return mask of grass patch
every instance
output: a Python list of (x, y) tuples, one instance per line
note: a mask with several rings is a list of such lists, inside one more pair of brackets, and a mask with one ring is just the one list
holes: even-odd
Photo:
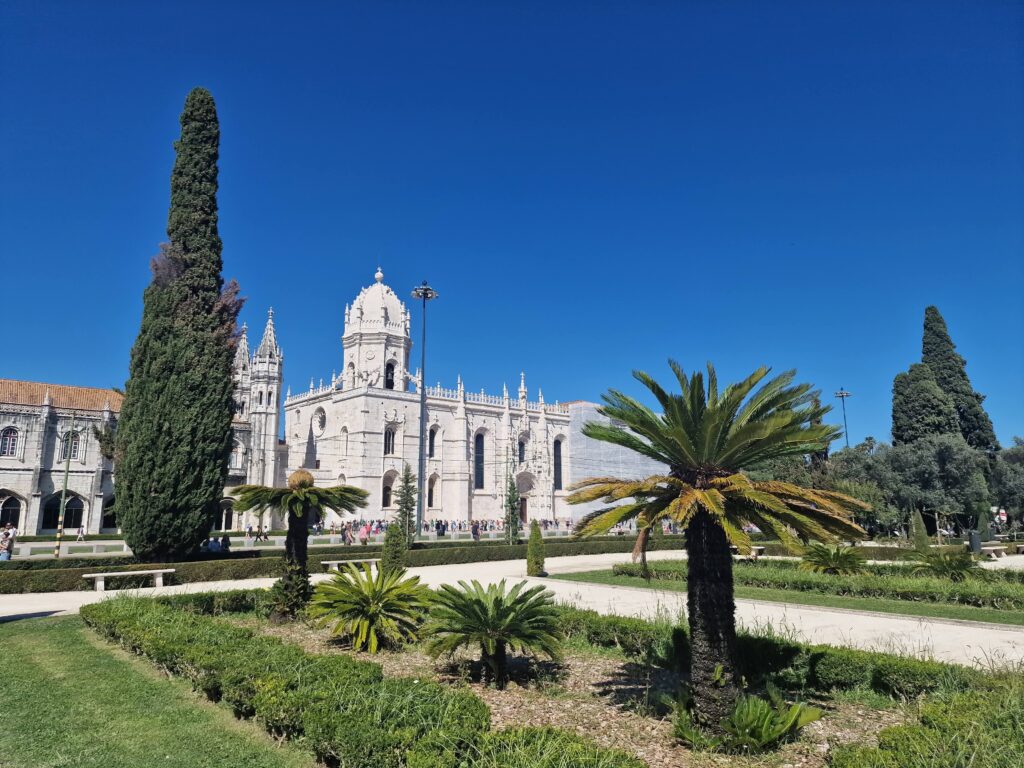
[[(850, 597), (777, 589), (756, 588), (736, 585), (735, 598), (791, 604), (905, 615), (919, 617), (960, 620), (1024, 626), (1024, 612), (966, 606), (865, 597)], [(570, 574), (559, 574), (556, 578), (572, 581), (682, 592), (686, 591), (686, 583), (660, 580), (650, 582), (638, 577), (614, 575), (609, 569)]]
[(247, 768), (314, 768), (314, 757), (290, 746), (276, 744), (255, 726), (235, 720), (227, 709), (208, 704), (195, 697), (185, 683), (160, 676), (152, 668), (111, 647), (100, 645), (78, 617), (18, 621), (0, 625), (0, 645), (4, 650), (4, 742), (0, 763), (13, 768), (134, 768), (157, 765), (167, 768), (243, 765)]

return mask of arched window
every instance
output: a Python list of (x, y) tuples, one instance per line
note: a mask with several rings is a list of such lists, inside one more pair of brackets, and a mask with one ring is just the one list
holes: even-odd
[(427, 508), (434, 508), (435, 504), (435, 489), (437, 478), (436, 476), (430, 478), (428, 485), (427, 500)]
[(60, 454), (60, 460), (64, 461), (68, 459), (69, 455), (72, 460), (77, 460), (79, 456), (80, 436), (78, 432), (66, 432), (63, 437)]
[(259, 405), (263, 405), (263, 393), (261, 390), (258, 394), (258, 403)]
[(386, 428), (384, 434), (384, 449), (383, 451), (384, 455), (393, 455), (395, 452), (395, 431), (391, 428)]
[(242, 467), (242, 449), (238, 442), (233, 442), (229, 460), (229, 468), (234, 469), (238, 469)]
[(385, 389), (393, 390), (395, 387), (395, 364), (390, 362), (386, 364), (385, 371), (385, 381), (384, 383)]
[(520, 439), (518, 445), (518, 461), (520, 464), (525, 463), (526, 459), (526, 443), (524, 439)]
[(435, 458), (436, 442), (436, 436), (438, 431), (438, 427), (432, 427), (429, 433), (428, 440), (428, 458)]
[(483, 433), (479, 433), (475, 436), (474, 443), (474, 489), (484, 489), (484, 466), (485, 454), (484, 445), (485, 439)]
[(554, 490), (562, 490), (563, 486), (562, 469), (562, 439), (555, 439), (553, 446), (553, 468)]
[[(63, 527), (67, 529), (75, 529), (82, 526), (84, 503), (80, 497), (69, 495), (65, 501)], [(61, 494), (57, 493), (47, 501), (44, 509), (42, 529), (57, 529), (60, 521), (60, 510)]]
[(233, 499), (223, 499), (219, 505), (218, 513), (214, 519), (213, 530), (220, 531), (232, 530), (234, 513), (233, 504)]
[(5, 525), (9, 523), (15, 527), (17, 527), (20, 519), (21, 503), (19, 499), (13, 496), (9, 496), (0, 503), (0, 525)]
[(382, 490), (382, 506), (386, 508), (391, 506), (392, 500), (392, 489), (390, 485), (385, 485)]
[(0, 434), (0, 456), (15, 456), (17, 452), (18, 434), (18, 430), (13, 427), (6, 427)]

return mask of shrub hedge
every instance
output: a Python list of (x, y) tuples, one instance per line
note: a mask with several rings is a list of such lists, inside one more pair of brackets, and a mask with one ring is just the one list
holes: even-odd
[[(961, 666), (873, 652), (822, 645), (808, 645), (773, 635), (755, 634), (739, 631), (737, 639), (737, 661), (740, 675), (751, 685), (758, 686), (771, 682), (791, 690), (813, 690), (821, 692), (865, 686), (884, 694), (910, 698), (938, 689), (964, 689), (982, 679), (981, 673)], [(668, 622), (599, 614), (595, 611), (561, 606), (561, 626), (567, 637), (578, 637), (595, 646), (619, 648), (628, 655), (642, 658), (670, 668), (687, 669), (689, 662), (688, 636), (684, 627), (674, 627)]]
[[(131, 571), (153, 568), (152, 563), (134, 563), (126, 566), (123, 559), (92, 558), (75, 560), (77, 567), (67, 567), (70, 560), (13, 561), (20, 567), (0, 569), (0, 594), (81, 590), (91, 588), (91, 583), (81, 576), (97, 571), (124, 572), (126, 576), (107, 579), (111, 588), (126, 588), (151, 585), (149, 577), (131, 577)], [(177, 570), (165, 578), (165, 584), (173, 584), (279, 576), (283, 568), (283, 557), (244, 553), (249, 556), (199, 560), (164, 564)], [(526, 544), (509, 545), (502, 542), (470, 542), (455, 545), (430, 543), (411, 550), (407, 553), (407, 567), (522, 559), (526, 557)], [(625, 552), (631, 551), (633, 541), (620, 537), (596, 539), (573, 539), (547, 543), (548, 557)], [(378, 554), (380, 546), (351, 546), (310, 550), (309, 565), (311, 572), (319, 571), (323, 560), (356, 559)], [(667, 549), (679, 546), (681, 537), (664, 537), (662, 546)], [(35, 567), (21, 565), (27, 563), (61, 563), (64, 567), (47, 566)]]
[[(944, 603), (1012, 610), (1024, 610), (1024, 585), (1015, 579), (993, 578), (972, 578), (959, 583), (940, 578), (908, 575), (892, 569), (886, 573), (868, 573), (857, 575), (823, 574), (797, 570), (792, 563), (775, 561), (755, 564), (737, 563), (733, 569), (734, 583), (738, 585), (842, 596), (873, 597), (922, 602)], [(657, 580), (686, 581), (685, 561), (681, 563), (648, 563), (649, 577)], [(613, 567), (613, 574), (641, 577), (640, 565), (622, 564)]]
[(570, 734), (547, 729), (489, 733), (490, 713), (486, 704), (468, 689), (451, 689), (432, 682), (403, 677), (384, 678), (379, 665), (340, 655), (321, 656), (305, 653), (300, 648), (207, 615), (259, 607), (263, 598), (255, 589), (222, 594), (175, 596), (158, 600), (120, 597), (83, 607), (81, 616), (96, 632), (189, 681), (212, 700), (225, 702), (240, 717), (253, 718), (278, 738), (301, 739), (323, 764), (348, 768), (485, 768), (565, 765), (556, 758), (570, 754), (594, 768), (641, 768), (643, 764), (617, 751), (602, 749)]

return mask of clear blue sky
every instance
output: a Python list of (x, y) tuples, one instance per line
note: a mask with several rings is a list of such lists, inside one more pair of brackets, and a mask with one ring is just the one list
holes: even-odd
[(610, 385), (637, 391), (628, 374), (637, 366), (665, 378), (668, 355), (691, 367), (713, 359), (723, 381), (740, 377), (759, 364), (790, 368), (828, 393), (848, 388), (851, 438), (889, 437), (891, 378), (919, 358), (923, 307), (938, 304), (1004, 442), (1024, 431), (1024, 12), (1020, 3), (438, 2), (292, 3), (0, 2), (0, 249), (3, 310), (0, 376), (103, 386), (123, 384), (152, 256), (165, 236), (169, 177), (182, 100), (193, 85), (211, 89), (221, 118), (220, 210), (226, 275), (238, 279), (248, 300), (243, 317), (259, 331), (272, 304), (293, 390), (340, 367), (342, 311), (379, 265), (402, 295), (426, 276), (442, 295), (431, 307), (429, 380), (497, 393), (525, 368), (532, 399), (539, 384), (548, 400), (595, 399)]

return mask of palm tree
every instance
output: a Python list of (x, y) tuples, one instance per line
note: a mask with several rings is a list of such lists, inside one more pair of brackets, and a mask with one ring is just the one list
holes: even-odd
[[(646, 373), (637, 371), (632, 375), (652, 392), (662, 410), (661, 415), (619, 391), (610, 389), (599, 412), (612, 420), (610, 424), (590, 422), (582, 429), (585, 436), (622, 446), (666, 465), (666, 473), (639, 480), (605, 477), (589, 478), (573, 485), (569, 503), (602, 501), (610, 505), (584, 516), (576, 526), (578, 535), (601, 535), (623, 521), (635, 520), (642, 534), (666, 517), (685, 531), (688, 562), (688, 617), (690, 633), (692, 701), (700, 721), (714, 728), (732, 712), (739, 690), (735, 669), (735, 626), (731, 547), (748, 554), (751, 542), (743, 527), (749, 523), (776, 536), (793, 551), (800, 551), (800, 540), (836, 541), (864, 535), (852, 518), (853, 511), (867, 506), (847, 495), (775, 481), (752, 482), (741, 470), (766, 460), (819, 452), (842, 432), (819, 421), (831, 409), (813, 404), (817, 394), (806, 384), (793, 384), (795, 372), (786, 372), (762, 384), (770, 369), (761, 367), (744, 380), (719, 391), (714, 368), (708, 363), (706, 384), (701, 371), (688, 376), (676, 361), (669, 361), (682, 393), (670, 394)], [(647, 541), (640, 540), (637, 547), (642, 553)]]
[(350, 637), (355, 650), (365, 649), (371, 654), (376, 654), (380, 646), (396, 647), (416, 639), (418, 622), (427, 605), (428, 590), (419, 584), (419, 577), (407, 577), (404, 569), (387, 570), (380, 568), (373, 575), (370, 563), (364, 563), (361, 570), (351, 563), (330, 581), (319, 584), (314, 593), (308, 614), (322, 626), (332, 625), (332, 634)]
[(245, 484), (236, 489), (236, 511), (255, 510), (259, 515), (268, 509), (275, 509), (287, 513), (287, 532), (285, 544), (285, 574), (280, 583), (284, 598), (281, 612), (294, 616), (309, 599), (310, 589), (307, 566), (308, 528), (315, 514), (318, 519), (328, 509), (336, 511), (352, 511), (366, 505), (367, 491), (351, 486), (338, 486), (326, 488), (316, 488), (311, 474), (302, 468), (290, 474), (287, 489)]
[(834, 575), (855, 575), (863, 572), (865, 562), (863, 557), (856, 547), (833, 545), (812, 542), (806, 548), (799, 567), (809, 572)]
[(516, 584), (506, 593), (506, 580), (484, 587), (475, 579), (471, 584), (461, 581), (458, 588), (445, 584), (437, 590), (430, 613), (430, 619), (423, 629), (423, 635), (429, 637), (425, 648), (433, 657), (452, 653), (459, 648), (477, 645), (481, 648), (481, 659), (490, 671), (495, 687), (503, 689), (507, 681), (507, 651), (541, 654), (555, 660), (559, 659), (562, 635), (559, 626), (559, 615), (554, 605), (552, 593), (541, 586), (529, 587), (525, 581)]

